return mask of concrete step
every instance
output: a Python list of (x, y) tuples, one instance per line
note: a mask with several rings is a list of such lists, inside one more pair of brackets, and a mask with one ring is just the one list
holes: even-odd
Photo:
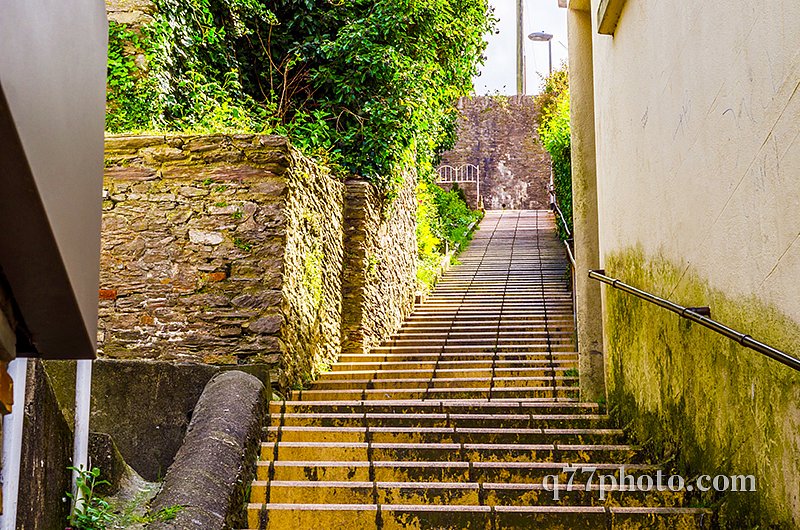
[(578, 506), (487, 506), (346, 504), (342, 505), (318, 504), (254, 504), (248, 505), (248, 521), (250, 528), (258, 528), (262, 520), (268, 530), (319, 528), (327, 530), (495, 530), (529, 530), (535, 528), (553, 529), (624, 530), (643, 528), (654, 530), (682, 530), (707, 528), (711, 517), (711, 510), (687, 508)]
[(341, 355), (339, 360), (333, 367), (349, 364), (371, 362), (424, 361), (428, 360), (439, 361), (481, 361), (485, 360), (492, 361), (542, 361), (550, 363), (559, 359), (577, 359), (578, 353), (570, 350), (558, 351), (458, 351), (454, 349), (444, 349), (440, 347), (433, 349), (414, 348), (407, 351), (403, 349), (374, 349), (368, 354), (349, 354)]
[(578, 385), (578, 377), (534, 376), (520, 376), (504, 377), (500, 375), (492, 375), (491, 371), (484, 377), (447, 377), (439, 373), (424, 378), (381, 378), (359, 379), (333, 379), (324, 377), (313, 384), (313, 390), (356, 389), (361, 389), (365, 388), (391, 390), (396, 388), (411, 389), (461, 388), (466, 387), (492, 388), (515, 387), (543, 387), (547, 386), (574, 387)]
[(492, 387), (460, 386), (458, 387), (406, 388), (367, 388), (318, 390), (314, 388), (307, 390), (292, 391), (290, 398), (300, 400), (308, 399), (313, 400), (387, 400), (395, 399), (404, 400), (414, 399), (423, 400), (474, 399), (535, 399), (570, 398), (577, 399), (579, 395), (579, 388), (572, 386), (518, 386)]
[(503, 356), (474, 356), (478, 359), (468, 360), (446, 360), (449, 358), (433, 355), (424, 360), (403, 360), (406, 356), (400, 356), (400, 360), (394, 361), (377, 360), (361, 362), (341, 362), (332, 366), (330, 374), (341, 372), (366, 371), (399, 371), (420, 370), (435, 371), (446, 370), (501, 369), (529, 368), (534, 369), (541, 368), (547, 373), (576, 369), (579, 357), (575, 354), (553, 354), (532, 359), (528, 356), (523, 359), (515, 358), (509, 359)]
[(611, 422), (608, 416), (600, 414), (487, 414), (474, 413), (467, 414), (427, 412), (423, 413), (351, 413), (335, 412), (290, 413), (275, 413), (271, 415), (271, 426), (359, 427), (366, 425), (377, 427), (477, 427), (498, 429), (513, 428), (607, 428)]
[(324, 442), (425, 443), (452, 443), (467, 444), (478, 443), (501, 444), (584, 444), (599, 445), (618, 444), (624, 441), (623, 431), (616, 429), (584, 428), (527, 428), (469, 427), (373, 426), (270, 426), (267, 430), (266, 442)]
[(590, 461), (625, 464), (636, 462), (638, 448), (625, 444), (511, 444), (463, 443), (343, 442), (263, 442), (261, 448), (260, 460), (299, 461), (319, 460), (324, 456), (324, 460), (352, 461), (375, 460), (430, 461), (496, 461), (511, 460), (523, 462), (578, 462)]
[[(283, 481), (341, 481), (369, 482), (372, 475), (377, 482), (460, 482), (518, 483), (525, 484), (534, 483), (543, 484), (546, 477), (559, 476), (559, 484), (567, 484), (573, 472), (564, 472), (564, 468), (572, 465), (565, 462), (526, 462), (506, 461), (484, 462), (448, 461), (432, 462), (382, 461), (326, 462), (322, 461), (259, 461), (257, 468), (256, 481), (278, 480)], [(619, 477), (620, 465), (592, 462), (579, 465), (595, 467), (597, 474)], [(625, 466), (625, 475), (637, 478), (643, 474), (653, 475), (657, 470), (655, 466), (633, 464)], [(573, 481), (586, 480), (588, 476), (577, 474)], [(598, 483), (596, 476), (593, 482)]]
[[(541, 483), (498, 483), (461, 481), (443, 482), (315, 481), (281, 481), (273, 480), (253, 482), (251, 498), (254, 502), (336, 504), (367, 504), (371, 502), (401, 505), (409, 504), (515, 506), (570, 505), (574, 506), (631, 504), (664, 507), (679, 507), (684, 501), (683, 492), (659, 491), (644, 491), (619, 487), (581, 484), (550, 486), (550, 490)], [(555, 487), (559, 494), (551, 491)]]
[(602, 412), (600, 405), (593, 403), (577, 402), (573, 400), (556, 401), (552, 400), (535, 401), (530, 399), (520, 400), (497, 400), (476, 399), (472, 400), (354, 400), (332, 401), (274, 401), (270, 403), (270, 414), (297, 413), (327, 413), (338, 414), (342, 413), (405, 414), (411, 413), (418, 414), (438, 413), (443, 414), (482, 414), (486, 415), (503, 414), (597, 414)]
[(400, 370), (339, 370), (323, 373), (318, 381), (347, 380), (398, 379), (439, 377), (492, 377), (493, 373), (495, 377), (564, 377), (569, 368), (547, 364), (528, 367), (492, 368), (490, 361), (487, 366), (475, 368), (444, 368), (440, 365), (427, 368)]

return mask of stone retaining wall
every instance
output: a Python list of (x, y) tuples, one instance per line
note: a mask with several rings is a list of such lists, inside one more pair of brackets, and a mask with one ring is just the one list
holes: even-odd
[[(442, 164), (457, 166), (468, 164), (479, 165), (481, 173), (481, 194), (485, 209), (545, 209), (550, 206), (546, 187), (550, 176), (550, 161), (548, 155), (541, 145), (536, 129), (539, 110), (534, 96), (477, 96), (461, 99), (458, 104), (460, 115), (458, 126), (458, 140), (453, 149), (443, 155)], [(476, 207), (476, 189), (473, 183), (465, 183), (461, 185), (471, 206)]]
[(354, 179), (346, 184), (330, 175), (328, 170), (303, 157), (281, 137), (248, 135), (108, 137), (106, 146), (100, 300), (99, 353), (106, 358), (143, 358), (228, 365), (260, 363), (275, 366), (278, 387), (300, 383), (335, 360), (345, 341), (347, 351), (362, 351), (390, 336), (412, 308), (416, 260), (414, 174), (409, 176), (397, 199), (386, 205), (372, 184)]
[(349, 353), (364, 353), (392, 335), (400, 326), (413, 307), (416, 282), (417, 248), (416, 235), (416, 213), (417, 201), (415, 192), (416, 176), (410, 173), (395, 199), (389, 204), (383, 202), (373, 186), (362, 180), (347, 181), (345, 216), (346, 230), (344, 238), (346, 249), (343, 280), (342, 351)]
[(190, 136), (112, 137), (107, 140), (101, 271), (99, 350), (105, 357), (195, 361), (216, 364), (263, 363), (281, 365), (283, 377), (294, 377), (298, 363), (305, 369), (318, 360), (330, 360), (338, 349), (341, 264), (341, 215), (344, 184), (330, 176), (328, 171), (303, 158), (280, 136)]

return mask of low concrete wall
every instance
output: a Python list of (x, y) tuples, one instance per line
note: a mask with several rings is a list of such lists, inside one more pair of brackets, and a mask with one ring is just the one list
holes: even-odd
[[(126, 462), (147, 481), (158, 481), (164, 476), (183, 442), (193, 411), (206, 384), (221, 371), (244, 370), (256, 375), (265, 384), (269, 384), (267, 366), (253, 366), (220, 367), (195, 363), (175, 363), (162, 361), (101, 359), (95, 362), (93, 372), (90, 428), (92, 432), (110, 434)], [(75, 372), (75, 363), (67, 361), (47, 361), (45, 366), (63, 414), (69, 426), (73, 423)]]
[(24, 434), (22, 444), (19, 499), (16, 528), (20, 530), (52, 530), (65, 528), (70, 507), (65, 494), (71, 489), (71, 474), (68, 468), (72, 463), (73, 437), (71, 426), (64, 418), (47, 374), (41, 361), (29, 361), (25, 403), (14, 404), (15, 408), (24, 409)]

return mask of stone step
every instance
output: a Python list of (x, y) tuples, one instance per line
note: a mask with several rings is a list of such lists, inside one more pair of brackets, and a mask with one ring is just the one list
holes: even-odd
[[(498, 343), (493, 341), (489, 341), (482, 343), (457, 343), (447, 342), (423, 344), (402, 344), (374, 347), (369, 354), (356, 354), (360, 355), (390, 355), (444, 354), (461, 355), (482, 354), (491, 356), (497, 354), (508, 356), (524, 354), (539, 355), (546, 355), (550, 353), (575, 354), (576, 345), (571, 341), (543, 341), (534, 343), (530, 341), (517, 343), (509, 342)], [(352, 357), (346, 356), (347, 361)]]
[(628, 530), (638, 528), (654, 530), (698, 529), (707, 528), (711, 517), (711, 510), (688, 508), (577, 506), (487, 506), (346, 504), (342, 505), (320, 504), (248, 504), (248, 523), (250, 528), (258, 528), (263, 520), (266, 529), (273, 530), (322, 528), (326, 530), (495, 530), (529, 530), (533, 528), (605, 530)]
[(448, 361), (479, 361), (486, 360), (493, 362), (520, 360), (552, 362), (559, 359), (577, 359), (579, 353), (572, 351), (510, 351), (506, 349), (495, 351), (465, 351), (461, 348), (444, 348), (440, 346), (436, 348), (375, 348), (368, 354), (343, 354), (334, 366), (357, 362), (372, 362), (421, 361), (430, 360), (443, 362)]
[(543, 318), (532, 321), (528, 318), (510, 319), (505, 319), (501, 322), (497, 319), (478, 319), (474, 318), (466, 319), (431, 319), (412, 321), (407, 320), (400, 332), (413, 331), (420, 333), (432, 331), (445, 331), (496, 330), (500, 329), (511, 332), (516, 330), (527, 331), (543, 330), (550, 332), (575, 332), (574, 321), (570, 318), (556, 320), (549, 317), (546, 322)]
[(617, 429), (539, 428), (429, 427), (412, 426), (408, 427), (390, 426), (370, 426), (347, 426), (326, 427), (310, 426), (270, 426), (267, 430), (266, 442), (335, 442), (414, 443), (446, 443), (537, 444), (551, 443), (556, 444), (589, 444), (600, 445), (617, 444), (624, 441), (624, 433)]
[(345, 362), (337, 363), (331, 367), (332, 373), (371, 370), (399, 370), (403, 371), (412, 370), (455, 369), (466, 370), (470, 369), (515, 368), (537, 368), (542, 367), (547, 370), (568, 370), (577, 367), (578, 359), (577, 355), (564, 356), (563, 354), (554, 354), (552, 363), (549, 359), (549, 354), (547, 359), (515, 359), (495, 358), (483, 356), (473, 360), (440, 360), (436, 355), (424, 360), (404, 360), (390, 361)]
[(571, 321), (573, 315), (571, 309), (566, 307), (562, 309), (554, 307), (538, 310), (532, 309), (515, 309), (488, 311), (483, 312), (480, 308), (468, 309), (454, 308), (450, 310), (419, 310), (408, 317), (407, 322), (412, 323), (422, 320), (446, 321), (478, 321), (483, 322), (492, 321), (509, 322), (534, 320), (561, 321)]
[(625, 464), (636, 462), (638, 448), (625, 444), (498, 444), (474, 443), (334, 442), (263, 442), (261, 448), (261, 461), (307, 461), (320, 460), (324, 455), (324, 460), (353, 461), (374, 460), (433, 461), (494, 461), (513, 460), (523, 462), (566, 462), (577, 463), (588, 461)]
[(425, 413), (346, 413), (342, 412), (282, 413), (278, 412), (271, 415), (271, 426), (327, 426), (358, 427), (366, 425), (378, 427), (382, 426), (419, 427), (469, 427), (504, 428), (605, 428), (610, 425), (610, 419), (607, 415), (595, 414), (501, 414), (486, 414), (474, 413), (466, 414), (429, 412)]
[(530, 340), (535, 341), (548, 340), (555, 341), (572, 340), (575, 334), (571, 331), (550, 331), (545, 329), (535, 330), (511, 330), (499, 329), (495, 326), (494, 328), (454, 330), (446, 327), (441, 329), (424, 331), (410, 330), (397, 333), (393, 338), (386, 341), (383, 345), (389, 345), (398, 343), (402, 341), (421, 340), (438, 342), (445, 340), (468, 340), (480, 342), (485, 341), (509, 341)]
[(474, 377), (512, 377), (565, 377), (565, 372), (571, 369), (562, 366), (547, 364), (543, 364), (539, 366), (502, 368), (492, 368), (489, 361), (489, 366), (476, 368), (446, 368), (438, 367), (402, 370), (340, 370), (323, 373), (318, 381), (345, 380), (403, 379), (410, 378), (430, 378), (434, 376), (444, 378), (461, 376), (469, 378)]
[(399, 336), (391, 341), (384, 342), (379, 346), (383, 351), (394, 350), (415, 350), (424, 351), (437, 348), (447, 351), (453, 350), (462, 351), (505, 351), (509, 350), (524, 351), (548, 351), (548, 348), (555, 350), (563, 348), (570, 348), (572, 352), (576, 349), (574, 340), (571, 333), (565, 333), (559, 336), (541, 337), (520, 336), (516, 337), (512, 336), (496, 337), (488, 336), (472, 338), (448, 335), (435, 336), (428, 339), (422, 338), (410, 338)]
[(314, 388), (307, 390), (291, 391), (291, 399), (328, 400), (348, 400), (352, 399), (369, 400), (373, 399), (382, 400), (393, 399), (406, 400), (410, 399), (429, 400), (466, 399), (525, 399), (578, 398), (579, 388), (572, 386), (541, 386), (475, 387), (463, 386), (465, 387), (409, 388), (367, 388), (318, 390)]
[(499, 331), (505, 333), (534, 332), (554, 333), (558, 334), (567, 333), (574, 333), (574, 327), (571, 328), (565, 325), (556, 324), (550, 320), (546, 323), (542, 322), (533, 322), (524, 319), (516, 322), (506, 322), (499, 326), (498, 322), (479, 320), (463, 323), (450, 320), (440, 320), (429, 319), (412, 323), (406, 322), (397, 334), (400, 335), (411, 333), (421, 334), (428, 333), (457, 333), (490, 332), (495, 333)]
[(357, 400), (333, 401), (274, 401), (270, 403), (270, 414), (297, 413), (337, 413), (408, 414), (426, 414), (430, 413), (449, 414), (535, 414), (539, 415), (554, 414), (597, 414), (602, 412), (600, 405), (595, 403), (577, 402), (573, 400), (556, 401), (552, 400), (535, 401), (531, 399), (519, 400), (475, 400)]
[[(536, 483), (543, 484), (546, 477), (557, 476), (560, 484), (566, 484), (574, 474), (573, 482), (581, 481), (586, 482), (588, 474), (563, 470), (573, 465), (565, 462), (526, 462), (506, 461), (484, 462), (449, 461), (433, 462), (383, 461), (327, 462), (323, 461), (259, 461), (257, 467), (256, 481), (278, 480), (283, 481), (341, 481), (369, 482), (371, 475), (378, 482), (459, 482)], [(581, 467), (593, 467), (597, 471), (593, 483), (599, 483), (599, 475), (613, 476), (618, 479), (620, 475), (620, 466), (615, 463), (580, 463)], [(643, 474), (654, 475), (657, 471), (656, 466), (631, 464), (624, 467), (624, 475), (637, 478)]]
[(395, 388), (407, 389), (456, 388), (470, 387), (489, 388), (518, 387), (542, 387), (546, 386), (573, 387), (578, 385), (578, 377), (534, 376), (518, 376), (506, 377), (490, 374), (480, 377), (447, 377), (438, 373), (434, 376), (423, 378), (382, 378), (360, 379), (332, 379), (323, 377), (312, 385), (313, 390), (325, 390), (346, 389), (351, 390), (367, 388), (372, 389), (383, 389), (390, 391)]
[[(256, 502), (292, 503), (309, 502), (319, 504), (366, 504), (372, 502), (401, 505), (408, 504), (511, 506), (571, 505), (612, 505), (629, 504), (665, 507), (679, 507), (685, 498), (682, 492), (660, 491), (642, 491), (636, 488), (594, 484), (587, 488), (586, 484), (560, 484), (548, 487), (540, 483), (441, 482), (315, 481), (272, 481), (254, 481), (251, 492), (251, 499)], [(558, 493), (553, 492), (554, 487)]]

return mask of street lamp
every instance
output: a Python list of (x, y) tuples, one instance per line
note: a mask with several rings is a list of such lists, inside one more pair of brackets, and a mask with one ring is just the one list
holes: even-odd
[(549, 64), (549, 73), (552, 74), (552, 41), (553, 35), (543, 32), (535, 32), (528, 35), (529, 39), (536, 42), (548, 42)]
[[(528, 35), (529, 39), (535, 42), (548, 42), (549, 64), (549, 72), (552, 76), (552, 41), (553, 35), (542, 31), (543, 32), (535, 32)], [(551, 208), (555, 209), (554, 173), (553, 175), (552, 159), (551, 159), (549, 191), (551, 204)]]

